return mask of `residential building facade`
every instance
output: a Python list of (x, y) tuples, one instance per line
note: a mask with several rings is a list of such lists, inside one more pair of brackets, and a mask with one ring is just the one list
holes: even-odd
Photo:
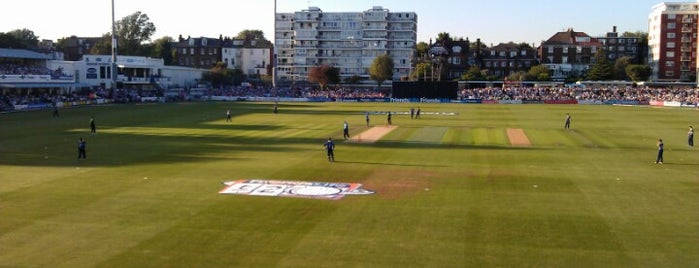
[(252, 40), (236, 39), (227, 37), (211, 38), (204, 37), (196, 38), (189, 37), (185, 39), (180, 36), (178, 41), (173, 46), (177, 65), (186, 67), (202, 69), (210, 69), (219, 62), (224, 62), (229, 69), (238, 69), (248, 76), (271, 75), (272, 67), (272, 46), (267, 42)]
[(81, 60), (84, 55), (91, 55), (91, 50), (96, 44), (102, 40), (102, 37), (84, 37), (70, 36), (70, 37), (59, 39), (57, 43), (58, 48), (63, 54), (63, 60), (72, 61), (77, 61)]
[(669, 82), (697, 82), (697, 21), (699, 13), (699, 2), (694, 2), (664, 2), (653, 6), (648, 19), (649, 26), (648, 43), (648, 62), (652, 70), (650, 81)]
[(552, 79), (555, 81), (561, 81), (570, 76), (579, 76), (584, 74), (594, 62), (594, 57), (598, 49), (602, 49), (603, 45), (596, 39), (583, 32), (576, 32), (571, 28), (566, 31), (557, 33), (541, 44), (538, 49), (539, 60), (541, 64), (548, 67), (552, 72)]
[(277, 76), (279, 80), (303, 81), (307, 80), (309, 69), (313, 67), (327, 64), (339, 68), (341, 79), (357, 76), (369, 80), (369, 67), (377, 56), (387, 54), (393, 58), (394, 64), (394, 80), (410, 75), (417, 35), (417, 14), (413, 12), (391, 12), (387, 9), (377, 6), (363, 12), (323, 12), (319, 7), (312, 7), (308, 9), (292, 13), (276, 13), (275, 38), (277, 61)]
[(221, 49), (222, 57), (221, 61), (226, 64), (228, 69), (238, 69), (248, 76), (272, 75), (272, 54), (273, 48), (268, 44), (254, 40), (230, 39), (224, 39), (222, 50)]
[(605, 36), (595, 38), (602, 43), (604, 49), (608, 59), (610, 62), (614, 62), (618, 59), (624, 57), (629, 57), (631, 60), (630, 64), (646, 64), (643, 60), (646, 53), (645, 53), (643, 48), (645, 45), (641, 43), (641, 38), (637, 37), (624, 36), (620, 36), (617, 31), (617, 27), (613, 25), (612, 31), (605, 34)]
[(530, 68), (538, 63), (536, 52), (536, 50), (526, 43), (520, 44), (511, 42), (507, 43), (501, 43), (495, 46), (486, 49), (483, 58), (483, 68), (490, 75), (504, 78), (516, 72), (527, 72)]
[(221, 54), (221, 49), (223, 41), (222, 38), (212, 38), (204, 37), (194, 38), (190, 37), (184, 38), (180, 35), (177, 42), (173, 43), (173, 48), (175, 51), (174, 55), (176, 64), (179, 66), (202, 69), (209, 69), (222, 59)]

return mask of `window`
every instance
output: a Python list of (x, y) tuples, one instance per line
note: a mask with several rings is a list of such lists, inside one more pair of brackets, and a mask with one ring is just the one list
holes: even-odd
[(676, 38), (676, 33), (672, 32), (668, 32), (667, 34), (667, 38), (669, 39), (673, 39)]
[(560, 63), (567, 64), (568, 62), (568, 58), (569, 57), (566, 56), (562, 57), (562, 62)]
[(669, 19), (676, 19), (676, 14), (668, 14), (667, 17)]
[(667, 29), (674, 29), (676, 28), (676, 24), (674, 23), (668, 23), (667, 25)]
[(568, 53), (568, 47), (563, 47), (563, 52), (561, 53)]
[(665, 64), (666, 67), (674, 67), (674, 61), (666, 61)]
[(675, 56), (675, 52), (673, 51), (667, 51), (666, 53), (666, 57), (669, 58), (674, 58)]
[(666, 71), (665, 74), (666, 77), (673, 77), (674, 75), (674, 71)]
[(553, 46), (549, 46), (548, 49), (548, 53), (552, 54), (554, 51), (554, 50)]
[(675, 48), (675, 42), (669, 42), (666, 44), (667, 48)]

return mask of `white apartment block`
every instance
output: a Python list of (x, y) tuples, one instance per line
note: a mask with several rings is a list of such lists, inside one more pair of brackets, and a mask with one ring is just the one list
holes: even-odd
[(664, 2), (653, 6), (648, 18), (648, 47), (649, 51), (648, 62), (652, 69), (651, 81), (686, 82), (697, 81), (697, 73), (698, 35), (697, 23), (699, 16), (699, 1), (692, 2)]
[(393, 80), (398, 80), (404, 76), (408, 76), (411, 71), (417, 36), (417, 14), (413, 12), (393, 12), (378, 6), (363, 12), (330, 12), (324, 13), (319, 7), (312, 7), (308, 9), (292, 13), (276, 13), (275, 42), (277, 58), (277, 77), (281, 80), (302, 81), (307, 80), (309, 68), (326, 64), (339, 68), (341, 80), (355, 75), (365, 79), (369, 79), (369, 67), (377, 56), (387, 54), (392, 57), (395, 65)]

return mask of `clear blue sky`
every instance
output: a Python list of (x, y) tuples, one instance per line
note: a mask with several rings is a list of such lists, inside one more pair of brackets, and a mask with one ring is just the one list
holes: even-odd
[[(412, 11), (418, 13), (418, 41), (428, 41), (441, 32), (447, 32), (453, 37), (463, 37), (475, 41), (478, 37), (487, 45), (511, 41), (528, 43), (537, 45), (557, 32), (570, 28), (595, 36), (602, 35), (616, 26), (619, 32), (647, 31), (647, 20), (651, 7), (663, 1), (649, 0), (488, 0), (481, 1), (455, 0), (426, 1), (422, 0), (354, 0), (350, 1), (328, 0), (277, 0), (277, 12), (292, 12), (316, 6), (327, 12), (361, 12), (376, 6), (381, 6), (393, 12)], [(262, 29), (268, 39), (273, 40), (274, 0), (208, 0), (186, 1), (115, 0), (115, 15), (117, 20), (138, 11), (147, 14), (157, 29), (154, 39), (164, 36), (177, 37), (180, 33), (184, 36), (204, 37), (233, 36), (245, 29)], [(19, 0), (4, 4), (0, 21), (0, 33), (27, 27), (42, 39), (54, 40), (72, 35), (84, 37), (100, 36), (111, 30), (111, 0)]]

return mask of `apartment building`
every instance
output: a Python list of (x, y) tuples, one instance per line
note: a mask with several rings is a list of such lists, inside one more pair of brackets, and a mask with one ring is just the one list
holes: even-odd
[(699, 2), (694, 2), (664, 2), (653, 6), (648, 18), (649, 27), (648, 42), (648, 63), (652, 69), (650, 80), (661, 82), (697, 82), (697, 21), (699, 13)]
[(387, 54), (392, 57), (395, 65), (393, 79), (396, 80), (409, 75), (413, 65), (412, 63), (417, 35), (417, 14), (413, 12), (392, 12), (379, 6), (376, 6), (363, 12), (323, 12), (319, 7), (312, 7), (308, 9), (292, 13), (276, 13), (275, 40), (277, 60), (277, 76), (279, 80), (302, 81), (307, 80), (309, 68), (326, 64), (339, 68), (341, 79), (358, 76), (364, 79), (369, 79), (369, 67), (377, 56)]
[(613, 62), (620, 58), (625, 57), (631, 58), (631, 64), (646, 64), (643, 60), (646, 54), (643, 49), (645, 45), (641, 41), (639, 37), (626, 36), (620, 35), (617, 31), (617, 27), (613, 26), (611, 32), (608, 32), (603, 36), (595, 38), (602, 43), (605, 52), (609, 61)]

